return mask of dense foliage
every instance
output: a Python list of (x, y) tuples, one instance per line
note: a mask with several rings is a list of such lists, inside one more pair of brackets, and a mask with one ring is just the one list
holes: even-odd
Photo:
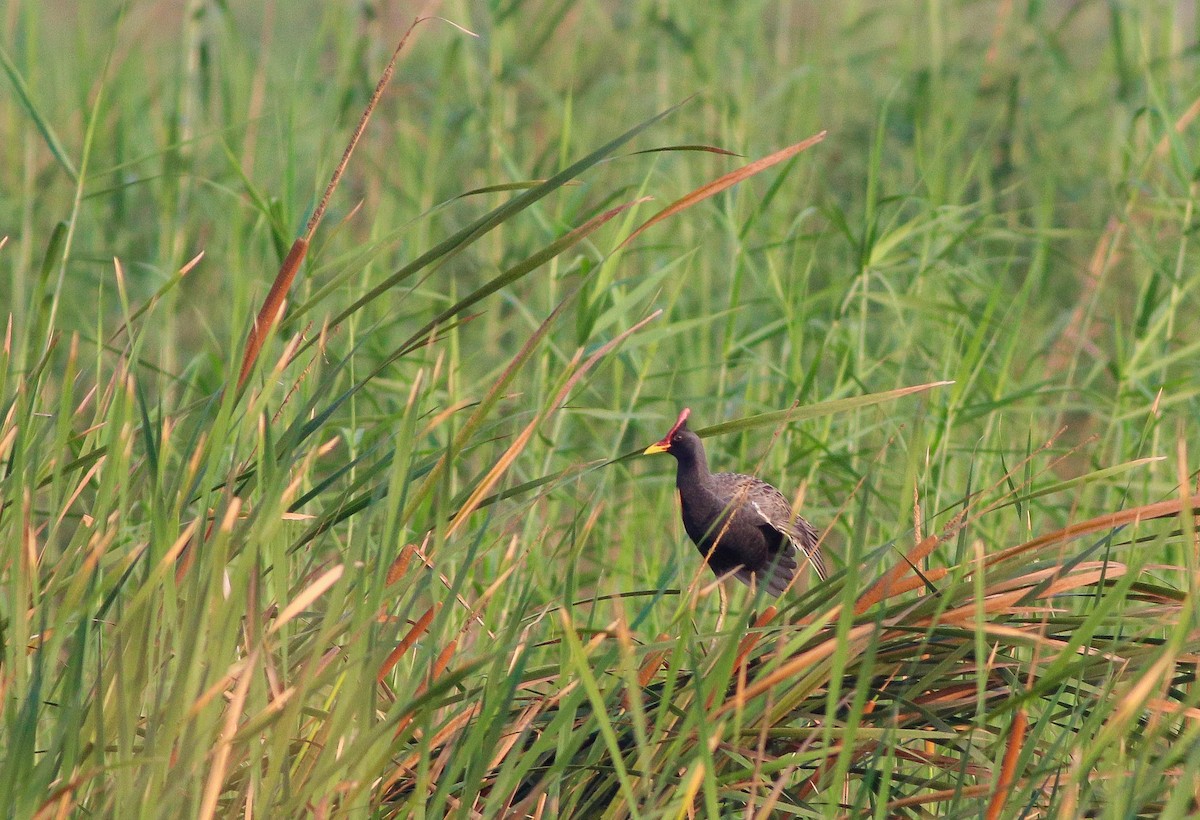
[[(692, 3), (446, 2), (414, 30), (298, 268), (285, 266), (413, 14), (406, 4), (105, 2), (8, 4), (0, 24), (0, 321), (6, 324), (0, 356), (0, 802), (12, 816), (536, 815), (1183, 816), (1192, 810), (1200, 763), (1196, 500), (1200, 444), (1200, 291), (1194, 233), (1200, 99), (1195, 12), (1169, 1), (722, 3), (701, 14)], [(637, 458), (687, 405), (717, 468), (756, 473), (794, 495), (822, 534), (834, 577), (771, 601), (729, 584), (729, 613), (677, 520), (670, 461)], [(295, 277), (280, 304), (267, 298), (281, 265)]]

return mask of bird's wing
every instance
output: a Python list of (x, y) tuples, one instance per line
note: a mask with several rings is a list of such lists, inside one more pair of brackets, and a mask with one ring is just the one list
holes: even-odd
[(792, 525), (787, 527), (776, 527), (806, 556), (820, 580), (825, 580), (830, 576), (818, 541), (819, 537), (816, 529), (805, 519), (797, 514)]
[[(825, 580), (829, 574), (819, 545), (817, 532), (803, 517), (793, 514), (790, 503), (777, 488), (755, 477), (734, 473), (721, 473), (716, 476), (730, 493), (730, 504), (751, 513), (761, 521), (760, 526), (771, 529), (783, 535), (791, 549), (784, 548), (774, 558), (770, 575), (756, 579), (773, 595), (778, 596), (790, 585), (797, 569), (796, 553), (803, 553), (820, 579)], [(749, 585), (756, 576), (753, 572), (743, 569), (735, 572), (735, 577)]]
[(802, 516), (794, 515), (786, 499), (779, 490), (764, 482), (757, 482), (758, 486), (752, 488), (752, 495), (748, 501), (749, 505), (762, 519), (765, 524), (784, 535), (796, 549), (804, 554), (821, 580), (828, 579), (828, 571), (818, 541), (819, 537), (815, 528)]

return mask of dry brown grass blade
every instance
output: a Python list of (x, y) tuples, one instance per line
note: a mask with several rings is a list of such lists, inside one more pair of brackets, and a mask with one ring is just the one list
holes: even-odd
[[(813, 648), (799, 654), (748, 686), (739, 695), (738, 701), (747, 701), (766, 693), (775, 686), (812, 669), (817, 664), (829, 658), (837, 648), (838, 642), (837, 638), (831, 637)], [(876, 630), (875, 624), (862, 624), (851, 629), (845, 639), (852, 655), (861, 650), (870, 642), (872, 633)], [(714, 718), (739, 706), (737, 702), (731, 701), (724, 704), (715, 711)]]
[(1116, 579), (1126, 574), (1128, 568), (1121, 563), (1108, 562), (1103, 564), (1098, 568), (1091, 568), (1082, 571), (1076, 570), (1056, 579), (1038, 594), (1038, 598), (1050, 598), (1081, 587), (1092, 586), (1098, 584), (1107, 579)]
[[(734, 665), (734, 674), (740, 677), (745, 673), (748, 658), (761, 639), (761, 633), (752, 631), (741, 639)], [(773, 620), (778, 613), (778, 609), (773, 605), (768, 605), (762, 614), (757, 617), (753, 623), (752, 629), (757, 630), (763, 628)], [(717, 691), (715, 689), (708, 699), (707, 707), (711, 708), (713, 697)], [(738, 688), (744, 691), (744, 685)]]
[(196, 716), (216, 698), (224, 694), (226, 689), (243, 673), (248, 662), (248, 655), (234, 662), (225, 673), (225, 674), (198, 696), (189, 708), (187, 715), (189, 719)]
[(632, 232), (620, 247), (624, 247), (652, 226), (730, 187), (775, 165), (790, 158), (823, 140), (828, 132), (822, 131), (812, 137), (748, 164), (694, 190), (671, 204), (656, 214)]
[(998, 4), (996, 19), (993, 26), (989, 45), (985, 53), (984, 62), (985, 71), (980, 83), (981, 88), (989, 88), (994, 82), (993, 74), (1002, 43), (1007, 42), (1006, 33), (1012, 17), (1013, 0), (1002, 0)]
[(1001, 816), (1014, 781), (1015, 772), (1020, 753), (1023, 748), (1028, 719), (1025, 708), (1017, 708), (1014, 714), (1010, 730), (1008, 743), (1002, 764), (986, 814), (987, 820), (998, 820)]
[(545, 702), (539, 701), (526, 706), (506, 727), (490, 760), (488, 766), (488, 770), (496, 770), (500, 767), (520, 738), (541, 712)]
[(1094, 338), (1101, 325), (1096, 320), (1088, 321), (1089, 308), (1105, 274), (1119, 259), (1118, 249), (1125, 226), (1116, 216), (1111, 216), (1100, 238), (1096, 243), (1085, 271), (1081, 276), (1081, 293), (1075, 298), (1076, 306), (1064, 330), (1055, 341), (1047, 358), (1045, 370), (1047, 377), (1051, 377), (1063, 371), (1071, 362), (1075, 347), (1087, 347), (1089, 354), (1096, 354)]
[[(576, 385), (598, 362), (630, 336), (661, 315), (661, 309), (656, 311), (615, 337), (596, 351), (576, 368), (550, 404), (531, 421), (521, 432), (460, 508), (446, 533), (447, 540), (457, 531), (488, 494), (524, 448), (547, 416), (565, 402)], [(578, 354), (573, 361), (572, 366), (578, 361)]]
[[(746, 699), (745, 694), (746, 666), (748, 658), (761, 639), (761, 633), (752, 631), (741, 638), (733, 667), (733, 674), (737, 681), (737, 690), (734, 701), (744, 705)], [(777, 612), (775, 606), (768, 606), (767, 610), (754, 621), (753, 629), (760, 628), (770, 621)], [(714, 688), (709, 694), (705, 702), (705, 709), (711, 709), (718, 694), (722, 694), (721, 690)]]
[[(1124, 565), (1115, 563), (1092, 562), (1099, 563), (1099, 567), (1089, 567), (1081, 571), (1073, 571), (1053, 580), (1037, 593), (1037, 599), (1049, 599), (1078, 588), (1093, 586), (1107, 579), (1114, 579), (1124, 575), (1127, 569)], [(1036, 573), (1034, 578), (1015, 588), (1005, 582), (1003, 591), (987, 589), (981, 602), (983, 613), (990, 617), (1026, 613), (1030, 611), (1028, 606), (1022, 606), (1039, 583), (1038, 579), (1046, 573)], [(920, 619), (912, 623), (918, 626), (968, 624), (974, 622), (979, 613), (976, 601), (971, 601), (962, 606), (947, 610), (934, 617)], [(1048, 573), (1053, 575), (1060, 567)]]
[[(949, 789), (945, 789), (914, 795), (889, 802), (886, 807), (889, 812), (897, 809), (968, 798), (982, 797), (987, 795), (992, 786), (978, 785)], [(893, 813), (887, 816), (898, 816)]]
[(431, 605), (410, 629), (385, 660), (377, 674), (377, 682), (381, 682), (403, 656), (416, 642), (420, 636), (429, 626), (441, 607), (440, 602)]
[[(1188, 108), (1175, 122), (1173, 126), (1176, 133), (1183, 134), (1191, 123), (1200, 115), (1200, 97), (1197, 97)], [(1155, 155), (1160, 158), (1165, 157), (1169, 150), (1171, 142), (1170, 134), (1164, 134), (1156, 145), (1154, 151)]]
[[(639, 670), (637, 678), (640, 686), (644, 687), (649, 684), (658, 670), (662, 667), (666, 657), (670, 654), (669, 650), (656, 650), (648, 653)], [(668, 641), (672, 637), (665, 633), (661, 633), (656, 640), (660, 642)]]
[[(189, 574), (196, 560), (196, 550), (189, 544), (185, 544), (184, 548), (178, 557), (175, 569), (175, 583), (180, 586)], [(200, 539), (201, 543), (208, 541), (216, 525), (215, 510), (210, 508), (205, 515), (206, 526)]]
[(253, 676), (252, 671), (259, 655), (259, 649), (255, 648), (248, 657), (230, 699), (226, 712), (225, 720), (212, 757), (212, 763), (202, 796), (202, 802), (197, 817), (204, 819), (215, 817), (218, 802), (225, 779), (233, 749), (233, 739), (236, 734), (239, 718), (243, 712)]
[[(426, 681), (419, 686), (414, 694), (414, 698), (419, 697), (425, 693), (428, 689), (443, 673), (456, 653), (458, 646), (458, 638), (453, 638), (437, 657)], [(392, 737), (399, 737), (414, 719), (414, 714), (410, 713), (400, 717)]]
[[(887, 588), (885, 599), (897, 597), (908, 592), (925, 589), (927, 582), (932, 583), (940, 580), (948, 574), (949, 570), (945, 568), (934, 568), (923, 572), (922, 577), (902, 578)], [(862, 614), (856, 607), (856, 615)]]
[[(1200, 721), (1200, 708), (1192, 707), (1176, 702), (1157, 697), (1150, 697), (1142, 704), (1142, 708), (1155, 711), (1160, 714), (1175, 717), (1184, 717), (1193, 722)], [(1193, 665), (1197, 662), (1195, 658), (1191, 658), (1187, 661)]]
[[(467, 726), (479, 713), (482, 707), (480, 703), (474, 702), (461, 712), (448, 720), (446, 724), (425, 743), (426, 748), (435, 749), (445, 745), (452, 736)], [(420, 751), (411, 754), (397, 765), (393, 773), (383, 780), (377, 790), (380, 794), (384, 794), (401, 779), (412, 775), (420, 761)], [(395, 734), (398, 736), (401, 732), (412, 720), (412, 715), (406, 715), (402, 719)]]
[(268, 635), (274, 635), (290, 621), (322, 595), (340, 579), (344, 571), (344, 564), (337, 564), (322, 574), (288, 604), (272, 624), (268, 631)]
[[(694, 809), (696, 797), (703, 782), (708, 763), (704, 757), (698, 756), (691, 765), (690, 771), (686, 772), (683, 782), (682, 800), (680, 802), (680, 815), (686, 812), (689, 817), (694, 817)], [(718, 723), (706, 741), (710, 755), (719, 745), (722, 739), (725, 727), (725, 723)]]
[[(1139, 522), (1177, 515), (1184, 510), (1200, 508), (1200, 493), (1187, 499), (1176, 499), (1137, 507), (1080, 522), (991, 555), (985, 559), (984, 567), (991, 567), (1018, 555), (1095, 532)], [(882, 601), (922, 586), (925, 582), (919, 578), (903, 580), (904, 576), (956, 529), (956, 521), (952, 521), (940, 536), (931, 535), (922, 540), (907, 556), (907, 560), (892, 567), (857, 600), (854, 612), (857, 617)], [(1075, 572), (1054, 582), (1038, 597), (1050, 597), (1070, 588), (1092, 584), (1100, 580), (1104, 575), (1126, 571), (1124, 565), (1111, 563), (1083, 576)], [(1012, 605), (1024, 595), (989, 597), (988, 612), (994, 613), (1004, 606)], [(1034, 575), (1005, 583), (1004, 589), (1011, 588), (1014, 583), (1023, 587)], [(945, 571), (932, 570), (924, 573), (926, 579), (935, 580), (933, 576), (944, 577)], [(966, 607), (958, 614), (963, 620), (973, 616), (973, 607)], [(941, 618), (942, 623), (954, 620), (955, 613), (947, 611)], [(1059, 570), (1053, 568), (1045, 572), (1053, 574)], [(989, 593), (998, 591), (990, 588)]]
[[(906, 562), (899, 563), (892, 567), (864, 593), (856, 601), (854, 611), (855, 616), (862, 614), (876, 604), (886, 599), (902, 593), (907, 590), (901, 580), (910, 570), (931, 553), (941, 541), (941, 536), (931, 535), (923, 539), (908, 553)], [(921, 579), (913, 579), (919, 585)], [(909, 589), (913, 588), (910, 584)]]
[(286, 297), (329, 202), (369, 121), (394, 71), (398, 57), (413, 31), (423, 19), (419, 18), (412, 23), (402, 36), (380, 78), (333, 173), (321, 199), (307, 223), (304, 235), (294, 242), (279, 271), (248, 335), (237, 385), (238, 391), (243, 387), (267, 337), (281, 314)]
[[(1026, 573), (1020, 576), (1006, 579), (988, 585), (985, 594), (989, 596), (1018, 589), (1027, 589), (1062, 575), (1062, 566), (1055, 565)], [(1112, 562), (1098, 561), (1088, 561), (1076, 564), (1071, 569), (1071, 573), (1077, 573), (1087, 570), (1102, 570), (1106, 567), (1117, 568), (1121, 574), (1127, 569), (1124, 565)]]
[(242, 363), (237, 384), (239, 390), (243, 387), (257, 359), (267, 336), (282, 312), (287, 294), (293, 282), (308, 249), (308, 241), (299, 237), (294, 243), (279, 270), (252, 326), (245, 345)]
[(103, 773), (103, 769), (92, 768), (74, 775), (70, 780), (54, 789), (33, 815), (33, 820), (47, 820), (67, 818), (79, 815), (72, 810), (76, 807), (74, 800), (75, 794), (87, 783)]
[[(962, 708), (977, 703), (979, 696), (977, 685), (974, 681), (945, 685), (929, 693), (914, 699), (914, 702), (927, 709), (956, 706)], [(985, 696), (995, 697), (1000, 694), (1007, 695), (1011, 693), (1011, 688), (993, 682), (988, 685)], [(920, 714), (914, 711), (900, 712), (896, 719), (906, 721), (918, 719)], [(993, 662), (992, 669), (998, 668)], [(1016, 668), (1010, 665), (1009, 668)]]
[[(454, 583), (447, 575), (438, 568), (428, 553), (428, 547), (432, 536), (431, 532), (426, 535), (419, 548), (414, 544), (414, 553), (422, 562), (426, 568), (437, 575), (438, 579), (445, 589), (451, 592), (454, 588)], [(495, 640), (495, 634), (487, 628), (482, 618), (477, 614), (473, 614), (473, 607), (460, 590), (455, 595), (456, 601), (464, 611), (468, 613), (468, 621), (472, 617), (487, 634), (490, 639)]]
[[(132, 312), (127, 320), (122, 322), (108, 338), (107, 344), (113, 345), (119, 335), (127, 331), (132, 323), (152, 309), (170, 289), (174, 288), (189, 272), (197, 266), (204, 256), (204, 252), (200, 251), (183, 265), (177, 273), (158, 291), (137, 309)], [(114, 266), (120, 271), (120, 261), (114, 258)]]
[(1175, 516), (1187, 509), (1195, 510), (1200, 507), (1200, 493), (1185, 499), (1177, 499), (1140, 506), (1086, 520), (1047, 534), (989, 556), (985, 559), (985, 565), (990, 567), (1026, 552), (1037, 550), (1056, 543), (1063, 542), (1091, 533), (1151, 520)]
[(427, 489), (439, 482), (453, 452), (460, 451), (474, 432), (478, 429), (486, 415), (511, 382), (512, 377), (525, 363), (573, 298), (573, 294), (561, 300), (528, 338), (517, 353), (509, 362), (500, 376), (476, 404), (476, 408), (460, 428), (453, 445), (442, 454), (404, 509), (403, 516), (406, 520), (422, 502)]
[(979, 763), (965, 762), (960, 758), (953, 755), (930, 753), (913, 749), (896, 748), (891, 751), (898, 758), (924, 766), (959, 769), (972, 777), (983, 777), (990, 773), (991, 768)]
[(412, 558), (416, 550), (415, 544), (410, 544), (405, 545), (389, 567), (386, 578), (385, 585), (390, 586), (397, 582), (407, 573), (407, 569)]
[[(1048, 637), (1039, 630), (985, 622), (974, 627), (984, 634), (995, 639), (994, 643), (1006, 643), (1014, 645), (1031, 646), (1055, 652), (1065, 652), (1070, 645), (1068, 640)], [(1110, 653), (1102, 653), (1085, 645), (1074, 650), (1075, 654), (1104, 657), (1116, 664), (1123, 663), (1127, 660)], [(932, 619), (925, 619), (911, 625), (917, 628), (927, 628), (932, 625)], [(963, 666), (962, 669), (974, 672), (974, 667)], [(945, 623), (939, 618), (938, 625), (954, 625)], [(1016, 614), (1025, 610), (1013, 610), (1011, 614)], [(994, 662), (993, 669), (998, 667)]]
[(1138, 676), (1133, 684), (1118, 700), (1116, 707), (1106, 721), (1102, 734), (1122, 735), (1128, 732), (1128, 726), (1142, 718), (1144, 705), (1150, 698), (1155, 697), (1154, 690), (1161, 687), (1174, 673), (1176, 657), (1174, 650), (1168, 645), (1160, 656), (1145, 672)]
[[(1064, 330), (1056, 340), (1047, 359), (1046, 372), (1048, 376), (1060, 372), (1071, 363), (1073, 349), (1077, 347), (1085, 349), (1093, 356), (1100, 355), (1093, 338), (1100, 332), (1101, 322), (1094, 316), (1089, 317), (1089, 311), (1105, 275), (1120, 259), (1120, 246), (1127, 229), (1127, 222), (1145, 220), (1137, 212), (1141, 198), (1139, 189), (1133, 189), (1133, 195), (1125, 208), (1124, 218), (1112, 215), (1094, 248), (1089, 263), (1080, 276), (1080, 293), (1075, 297), (1076, 306)], [(1174, 134), (1183, 134), (1200, 113), (1200, 98), (1195, 98), (1184, 113), (1177, 118), (1173, 125)], [(1173, 135), (1168, 131), (1162, 135), (1153, 150), (1153, 155), (1161, 160), (1167, 156), (1171, 148)]]

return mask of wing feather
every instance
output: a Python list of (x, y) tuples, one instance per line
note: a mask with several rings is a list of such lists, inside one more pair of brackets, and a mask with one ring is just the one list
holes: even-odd
[(777, 488), (755, 477), (734, 473), (723, 473), (713, 476), (731, 492), (734, 505), (751, 510), (762, 520), (762, 525), (770, 528), (783, 535), (791, 549), (784, 549), (774, 558), (769, 573), (755, 573), (742, 567), (735, 571), (733, 576), (750, 586), (755, 581), (764, 585), (770, 595), (779, 596), (788, 588), (797, 570), (797, 554), (803, 554), (821, 580), (827, 579), (829, 574), (819, 543), (817, 530), (803, 517), (793, 513), (790, 503)]

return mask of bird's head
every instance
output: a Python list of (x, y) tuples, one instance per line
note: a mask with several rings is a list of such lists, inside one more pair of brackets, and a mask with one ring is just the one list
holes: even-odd
[(672, 452), (672, 445), (678, 445), (682, 442), (684, 435), (688, 433), (686, 423), (690, 412), (690, 408), (684, 408), (673, 426), (663, 439), (647, 447), (644, 451), (645, 455), (668, 452)]

